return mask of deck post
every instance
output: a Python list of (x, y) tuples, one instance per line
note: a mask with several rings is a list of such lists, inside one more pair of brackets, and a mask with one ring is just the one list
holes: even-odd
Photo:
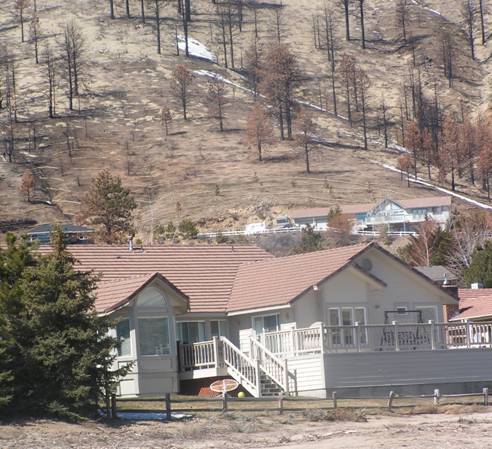
[(165, 395), (165, 399), (166, 417), (169, 422), (171, 419), (171, 397), (170, 393), (166, 393)]
[(355, 334), (356, 342), (357, 352), (360, 352), (360, 333), (359, 322), (356, 321), (354, 324), (355, 328)]
[(219, 354), (218, 341), (219, 341), (217, 336), (213, 336), (213, 340), (212, 338), (213, 344), (213, 353), (215, 365), (215, 368), (218, 369), (220, 365), (219, 362)]
[(337, 395), (336, 391), (334, 391), (332, 392), (332, 396), (333, 408), (336, 409), (337, 409)]
[(394, 335), (394, 339), (395, 351), (399, 351), (400, 350), (399, 343), (398, 326), (398, 322), (396, 321), (392, 321)]
[(435, 332), (435, 327), (434, 322), (433, 320), (429, 320), (428, 323), (430, 325), (431, 339), (431, 350), (435, 350), (436, 349)]
[(296, 346), (297, 348), (296, 340), (296, 335), (293, 328), (290, 331), (291, 335), (292, 353), (293, 357), (294, 356), (296, 355)]
[(288, 361), (286, 357), (285, 359), (283, 359), (284, 380), (285, 388), (285, 392), (288, 396), (289, 394), (289, 380)]
[(325, 346), (324, 343), (324, 324), (322, 323), (321, 322), (319, 328), (320, 336), (319, 340), (320, 344), (320, 351), (323, 356)]
[(467, 319), (465, 323), (466, 329), (466, 344), (467, 348), (470, 348), (471, 343), (470, 340), (470, 323)]
[(298, 392), (297, 375), (297, 369), (295, 369), (294, 372), (294, 382), (295, 396), (298, 397)]
[(256, 382), (257, 392), (258, 396), (256, 397), (261, 397), (261, 379), (260, 364), (260, 360), (258, 359), (256, 359), (255, 364), (255, 370), (256, 378), (255, 376)]
[(489, 404), (489, 392), (487, 387), (485, 387), (484, 389), (483, 387), (484, 404), (484, 406), (488, 406)]

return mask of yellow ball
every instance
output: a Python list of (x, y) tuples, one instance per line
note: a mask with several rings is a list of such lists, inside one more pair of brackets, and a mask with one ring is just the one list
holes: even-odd
[(242, 391), (240, 391), (237, 396), (239, 398), (245, 398), (246, 396), (246, 394)]

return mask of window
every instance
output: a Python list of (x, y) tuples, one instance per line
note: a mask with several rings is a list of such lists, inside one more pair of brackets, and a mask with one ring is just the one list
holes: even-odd
[(188, 344), (199, 342), (205, 340), (204, 322), (198, 321), (190, 321), (186, 322), (177, 322), (177, 338), (180, 342)]
[(210, 321), (211, 335), (213, 337), (225, 336), (226, 335), (225, 328), (225, 321), (221, 320), (213, 320), (215, 321)]
[(271, 332), (277, 331), (279, 328), (279, 317), (277, 313), (273, 315), (258, 316), (253, 318), (253, 327), (256, 333)]
[[(357, 341), (355, 325), (356, 321), (361, 327), (366, 325), (366, 307), (337, 307), (328, 309), (328, 326), (333, 327), (329, 330), (332, 345), (338, 345), (343, 344), (348, 345), (352, 345)], [(367, 329), (359, 330), (359, 340), (360, 344), (367, 344)], [(343, 329), (344, 326), (350, 327), (347, 329)]]
[(142, 355), (163, 355), (170, 354), (169, 320), (166, 316), (162, 318), (147, 318), (138, 320), (139, 328), (140, 351)]
[(117, 351), (119, 356), (130, 356), (131, 354), (130, 324), (129, 319), (125, 319), (121, 321), (116, 325), (116, 337), (118, 342)]

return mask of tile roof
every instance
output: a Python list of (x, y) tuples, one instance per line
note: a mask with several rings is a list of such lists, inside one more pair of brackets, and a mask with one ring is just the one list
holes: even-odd
[[(190, 312), (225, 312), (235, 277), (240, 264), (274, 257), (270, 254), (254, 245), (171, 245), (147, 246), (142, 249), (136, 249), (129, 251), (126, 245), (109, 246), (95, 245), (69, 245), (67, 249), (78, 261), (82, 270), (92, 270), (103, 275), (103, 281), (113, 281), (136, 276), (147, 275), (157, 272), (162, 275), (177, 288), (190, 298)], [(40, 246), (39, 252), (44, 253), (51, 251), (51, 246)]]
[[(432, 196), (434, 197), (415, 198), (409, 199), (395, 200), (393, 201), (406, 209), (431, 207), (450, 206), (452, 200), (450, 196)], [(332, 207), (318, 207), (316, 208), (308, 208), (294, 209), (286, 214), (291, 218), (296, 219), (310, 217), (326, 217)], [(383, 200), (376, 203), (350, 204), (339, 206), (343, 214), (354, 214), (368, 212), (382, 202)]]
[(418, 271), (425, 275), (435, 282), (442, 282), (445, 280), (453, 282), (457, 280), (457, 276), (450, 272), (446, 267), (438, 265), (433, 266), (423, 266), (413, 267)]
[(460, 313), (451, 319), (454, 320), (464, 320), (468, 319), (492, 317), (492, 289), (488, 288), (483, 289), (459, 289), (458, 293), (459, 297), (459, 305)]
[(135, 276), (119, 280), (112, 280), (102, 281), (98, 283), (96, 294), (95, 308), (98, 313), (107, 313), (116, 309), (123, 305), (153, 280), (159, 278), (180, 294), (188, 302), (188, 297), (184, 294), (158, 272), (154, 272), (146, 275), (139, 276)]
[(332, 275), (345, 266), (356, 256), (368, 248), (372, 244), (360, 244), (305, 254), (277, 258), (241, 265), (239, 268), (232, 292), (228, 307), (228, 312), (284, 305), (296, 298), (306, 290)]

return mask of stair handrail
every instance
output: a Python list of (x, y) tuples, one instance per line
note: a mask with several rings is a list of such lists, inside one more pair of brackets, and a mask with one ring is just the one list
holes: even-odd
[(239, 382), (245, 386), (254, 396), (259, 397), (261, 393), (260, 370), (258, 361), (254, 361), (233, 344), (230, 340), (221, 335), (220, 340), (223, 344), (223, 360), (225, 364), (229, 369), (229, 373)]
[(256, 338), (250, 336), (250, 345), (252, 358), (259, 360), (261, 370), (284, 390), (288, 395), (290, 390), (290, 380), (292, 379), (294, 386), (296, 383), (296, 375), (288, 370), (288, 361), (286, 358), (282, 359), (277, 356), (272, 352)]

